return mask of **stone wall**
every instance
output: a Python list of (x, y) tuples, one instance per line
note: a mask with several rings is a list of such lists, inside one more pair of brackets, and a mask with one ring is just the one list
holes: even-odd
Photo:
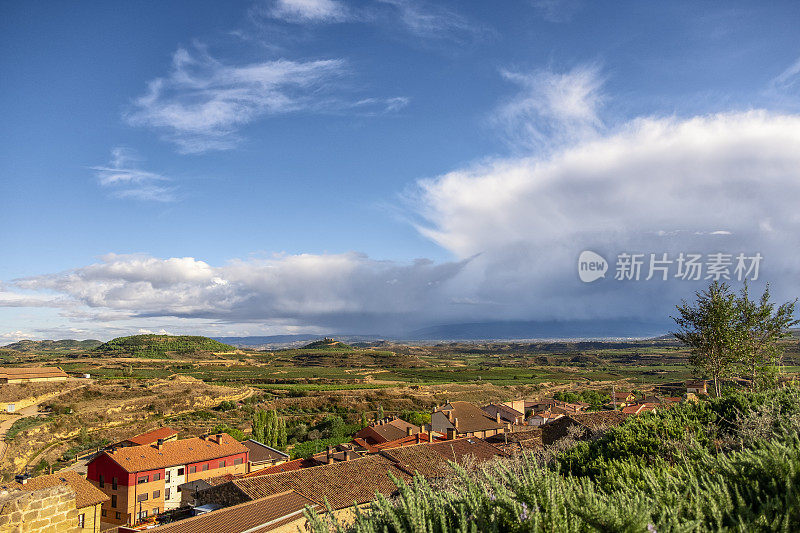
[(78, 533), (78, 514), (75, 505), (75, 492), (69, 486), (58, 486), (34, 491), (24, 491), (19, 489), (7, 488), (0, 490), (0, 533)]

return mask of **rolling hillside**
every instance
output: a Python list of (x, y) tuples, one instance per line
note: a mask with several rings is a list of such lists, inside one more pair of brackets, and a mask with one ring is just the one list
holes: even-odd
[(70, 352), (89, 351), (101, 345), (103, 341), (89, 339), (81, 341), (69, 339), (63, 340), (43, 340), (39, 341), (27, 340), (23, 340), (3, 346), (2, 348), (16, 351), (22, 353), (64, 352)]
[(237, 350), (232, 346), (221, 343), (207, 337), (197, 336), (185, 336), (153, 335), (149, 334), (115, 338), (95, 348), (92, 352), (99, 355), (157, 358), (168, 358), (176, 356), (199, 355), (209, 355), (215, 352), (231, 352)]

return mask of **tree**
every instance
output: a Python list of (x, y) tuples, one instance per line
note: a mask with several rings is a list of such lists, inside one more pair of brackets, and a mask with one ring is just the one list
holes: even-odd
[(746, 282), (736, 303), (740, 314), (739, 325), (741, 337), (738, 349), (738, 359), (745, 376), (751, 381), (751, 387), (755, 388), (765, 381), (770, 370), (777, 368), (782, 358), (783, 348), (777, 343), (780, 339), (790, 336), (789, 328), (799, 323), (800, 321), (793, 318), (796, 300), (784, 303), (776, 308), (774, 303), (770, 302), (769, 283), (758, 301), (750, 300), (748, 286)]
[(722, 380), (729, 375), (737, 359), (738, 344), (741, 342), (740, 311), (736, 296), (727, 284), (715, 281), (705, 290), (696, 292), (697, 301), (692, 306), (684, 300), (676, 307), (680, 316), (672, 317), (680, 330), (672, 334), (690, 349), (690, 362), (713, 380), (715, 394), (718, 398), (721, 394)]
[(380, 420), (384, 418), (384, 410), (382, 405), (379, 405), (377, 413), (377, 417), (379, 421)]

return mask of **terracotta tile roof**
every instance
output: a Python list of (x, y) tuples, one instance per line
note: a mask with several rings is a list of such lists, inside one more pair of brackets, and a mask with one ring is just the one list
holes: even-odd
[(289, 455), (266, 445), (258, 441), (251, 439), (241, 441), (243, 445), (248, 448), (250, 452), (249, 457), (250, 462), (254, 463), (274, 461), (284, 460), (288, 459)]
[(4, 368), (0, 368), (0, 378), (15, 379), (29, 379), (52, 378), (60, 377), (67, 378), (67, 374), (59, 367), (8, 367)]
[[(369, 451), (373, 452), (404, 446), (408, 446), (418, 444), (417, 439), (418, 437), (420, 441), (419, 443), (426, 443), (431, 441), (431, 433), (420, 433), (414, 435), (402, 437), (403, 438), (375, 445), (369, 446)], [(441, 440), (445, 438), (434, 435), (433, 438), (434, 441)]]
[(521, 443), (525, 442), (527, 447), (536, 444), (538, 447), (542, 445), (542, 427), (531, 427), (533, 428), (508, 433), (500, 434), (487, 438), (486, 441), (495, 444), (508, 442), (509, 443)]
[(481, 408), (489, 417), (494, 417), (496, 412), (500, 412), (501, 419), (511, 422), (515, 422), (517, 418), (524, 417), (524, 414), (508, 406), (501, 404), (496, 404), (492, 403)]
[(191, 518), (175, 522), (155, 529), (159, 533), (187, 533), (208, 532), (241, 533), (246, 532), (259, 533), (273, 530), (290, 523), (303, 517), (303, 511), (306, 506), (319, 507), (316, 503), (294, 491), (287, 491), (263, 498), (236, 505)]
[[(198, 437), (183, 439), (164, 443), (160, 449), (153, 445), (117, 448), (114, 452), (103, 452), (116, 462), (126, 471), (131, 473), (193, 463), (248, 452), (247, 448), (231, 436), (223, 433), (218, 436), (212, 436), (205, 439)], [(219, 443), (215, 440), (219, 437)]]
[(619, 426), (628, 415), (619, 411), (599, 411), (601, 412), (582, 413), (563, 416), (542, 426), (542, 441), (545, 445), (549, 445), (566, 436), (567, 436), (569, 426), (580, 426), (592, 430), (597, 430), (608, 427)]
[[(418, 433), (420, 428), (404, 420), (395, 417), (393, 419), (371, 424), (368, 427), (383, 438), (386, 441), (396, 440), (406, 436), (409, 428), (411, 429), (412, 433)], [(360, 430), (355, 436), (361, 437), (363, 435), (358, 435), (364, 430)]]
[(166, 439), (177, 435), (178, 431), (168, 427), (161, 427), (148, 432), (137, 435), (128, 439), (123, 442), (130, 442), (136, 445), (146, 445), (156, 443), (160, 439)]
[(347, 461), (278, 473), (263, 475), (264, 470), (231, 481), (230, 485), (237, 488), (246, 498), (257, 499), (291, 489), (310, 499), (321, 502), (326, 499), (334, 509), (346, 508), (355, 504), (363, 504), (373, 501), (377, 492), (389, 496), (397, 491), (397, 487), (391, 476), (408, 482), (416, 471), (426, 477), (439, 477), (451, 470), (448, 461), (460, 463), (467, 461), (467, 457), (473, 457), (480, 461), (506, 455), (482, 439), (465, 438), (449, 441), (400, 447), (382, 451), (378, 454)]
[(472, 438), (463, 438), (455, 440), (397, 448), (380, 452), (384, 456), (389, 458), (409, 474), (418, 473), (424, 477), (429, 478), (441, 477), (452, 471), (449, 461), (459, 464), (464, 464), (470, 456), (479, 462), (506, 455), (482, 439)]
[(230, 483), (236, 487), (248, 498), (257, 499), (289, 490), (293, 490), (312, 500), (322, 502), (326, 499), (334, 509), (346, 508), (356, 504), (368, 503), (374, 499), (377, 491), (388, 496), (398, 489), (389, 475), (390, 471), (397, 478), (408, 480), (410, 476), (395, 466), (392, 461), (380, 455), (372, 455), (363, 458), (281, 473), (236, 479)]
[(317, 465), (316, 461), (311, 459), (301, 458), (272, 466), (246, 474), (241, 477), (250, 477), (261, 476), (269, 474), (273, 474), (298, 470), (304, 468), (309, 468)]
[(497, 421), (488, 415), (482, 410), (470, 402), (460, 401), (454, 401), (447, 404), (438, 410), (446, 413), (452, 411), (453, 417), (458, 419), (459, 426), (456, 428), (459, 433), (468, 433), (489, 430), (495, 430), (505, 428), (504, 424), (495, 422)]
[(439, 442), (428, 445), (431, 448), (443, 455), (445, 459), (454, 461), (461, 464), (464, 461), (466, 456), (471, 456), (479, 462), (496, 458), (505, 455), (481, 438), (464, 438), (454, 440)]
[(24, 485), (19, 483), (18, 488), (23, 490), (30, 491), (62, 485), (68, 485), (75, 491), (76, 497), (76, 506), (78, 509), (98, 504), (111, 499), (105, 494), (76, 472), (74, 471), (63, 471), (63, 472), (31, 478)]

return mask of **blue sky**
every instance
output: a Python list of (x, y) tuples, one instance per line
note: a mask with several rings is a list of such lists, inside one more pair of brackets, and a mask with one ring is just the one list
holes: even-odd
[(798, 220), (792, 201), (799, 186), (800, 118), (800, 5), (793, 2), (605, 2), (537, 0), (504, 3), (470, 2), (282, 0), (263, 2), (143, 2), (127, 5), (98, 2), (5, 2), (0, 9), (0, 108), (4, 143), (0, 144), (0, 248), (0, 338), (107, 337), (142, 330), (223, 335), (295, 332), (401, 332), (428, 325), (463, 321), (581, 319), (664, 316), (675, 302), (701, 285), (687, 282), (581, 285), (572, 264), (581, 250), (594, 248), (609, 257), (623, 251), (764, 253), (764, 271), (759, 281), (769, 280), (780, 298), (800, 295), (791, 248), (796, 249)]

